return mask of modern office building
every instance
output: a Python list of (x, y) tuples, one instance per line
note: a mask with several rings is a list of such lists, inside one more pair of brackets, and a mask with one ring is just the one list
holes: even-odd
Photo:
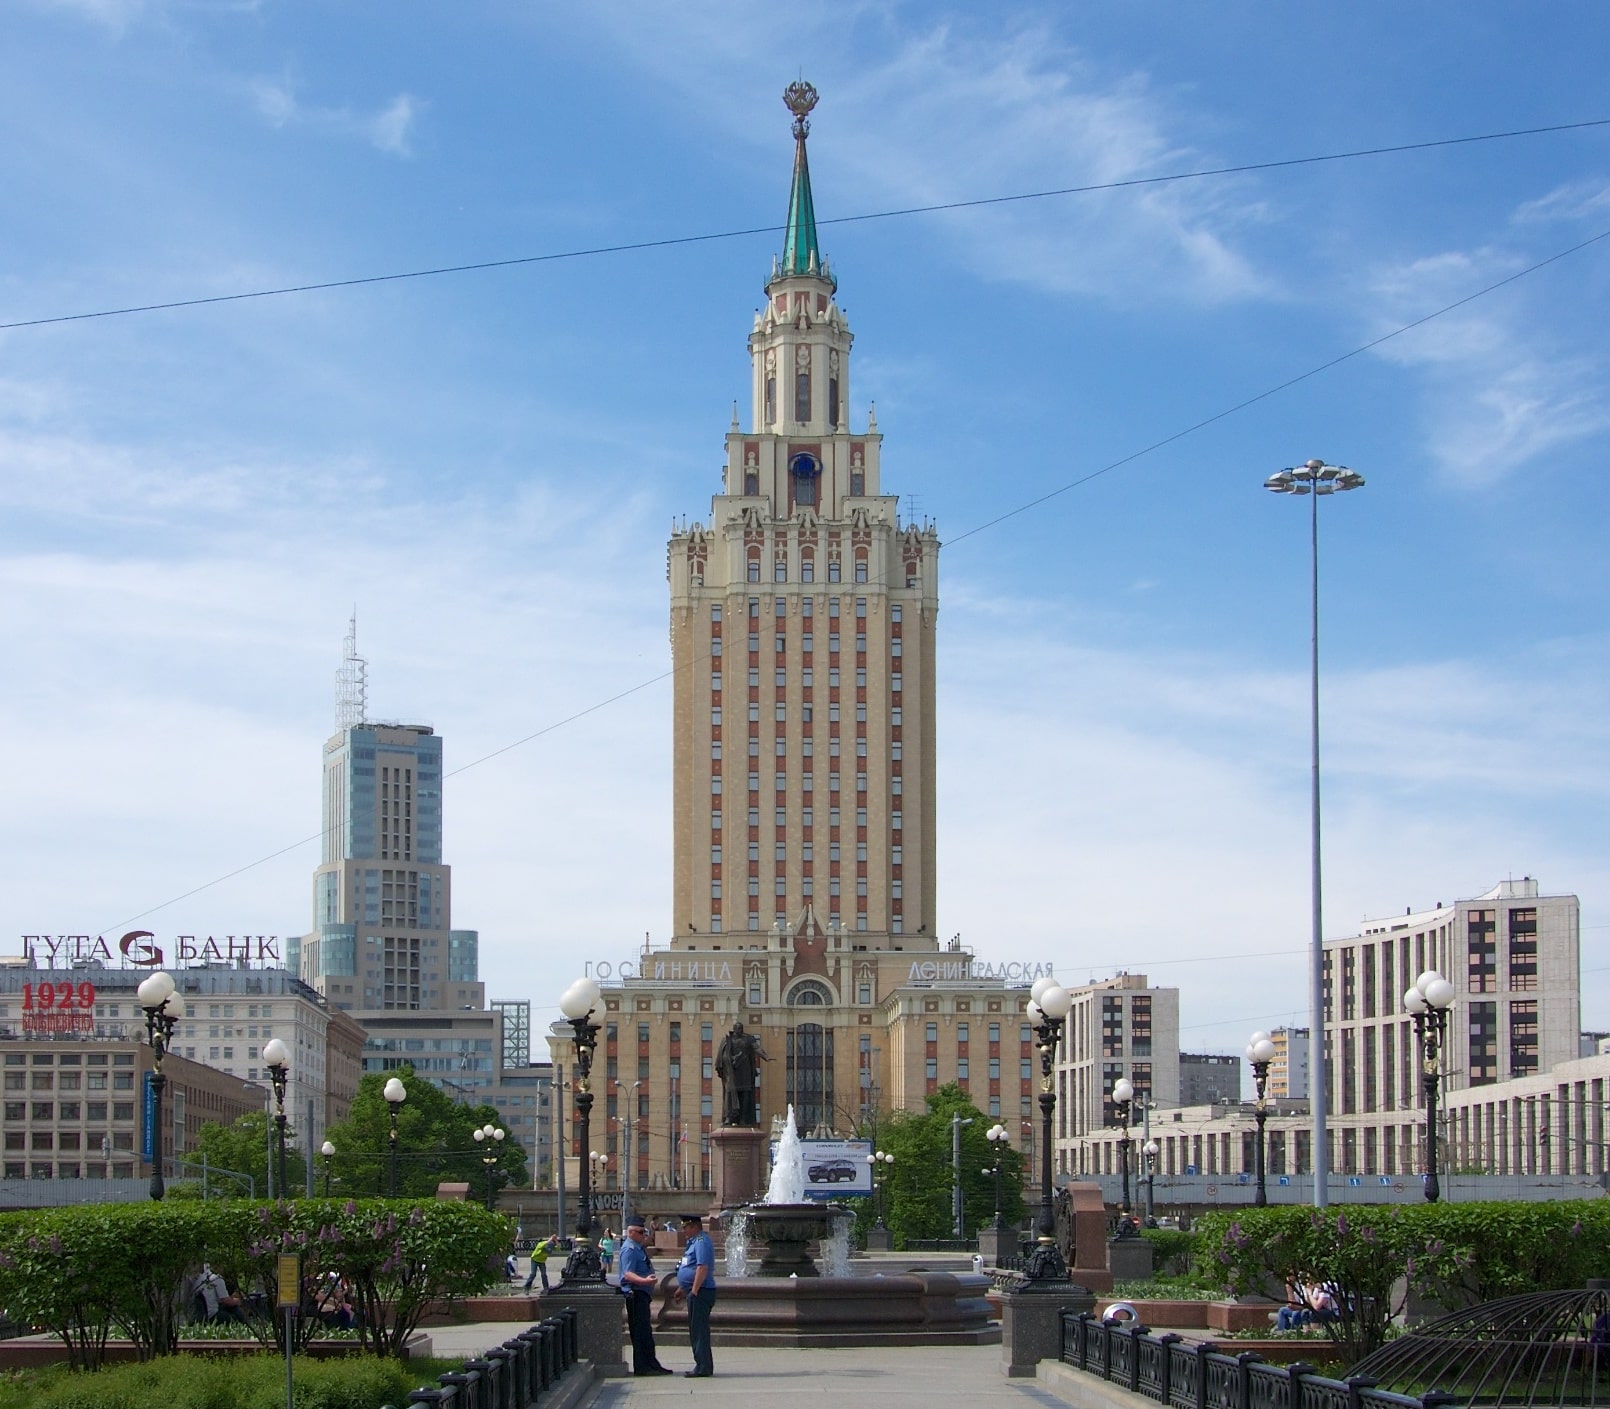
[(364, 1030), (361, 1074), (391, 1072), (407, 1066), (463, 1103), (497, 1107), (510, 1136), (524, 1147), (530, 1173), (537, 1171), (541, 1132), (539, 1091), (529, 1078), (507, 1083), (508, 1044), (529, 1031), (529, 1004), (489, 1004), (478, 974), (478, 932), (452, 927), (451, 868), (443, 861), (443, 741), (430, 726), (372, 722), (367, 716), (366, 665), (356, 653), (355, 624), (347, 642), (337, 706), (338, 732), (325, 743), (322, 785), (323, 845), (314, 877), (314, 929), (288, 945), (288, 962), (313, 988)]
[(1190, 1054), (1181, 1052), (1179, 1056), (1179, 1103), (1182, 1107), (1239, 1101), (1243, 1063), (1239, 1057), (1219, 1054)]
[[(1573, 895), (1543, 895), (1535, 879), (1504, 882), (1478, 897), (1366, 923), (1357, 937), (1326, 942), (1324, 960), (1333, 1175), (1384, 1178), (1416, 1174), (1425, 1167), (1425, 1102), (1421, 1047), (1402, 997), (1424, 970), (1437, 969), (1455, 985), (1440, 1063), (1440, 1161), (1444, 1169), (1507, 1175), (1602, 1175), (1606, 1168), (1603, 1100), (1610, 1063), (1605, 1055), (1580, 1057), (1579, 900)], [(1160, 1172), (1247, 1173), (1254, 1167), (1251, 1103), (1191, 1108), (1169, 1116), (1160, 1138)], [(1271, 1173), (1300, 1175), (1311, 1170), (1309, 1132), (1295, 1100), (1273, 1090), (1267, 1166)], [(1084, 1169), (1114, 1168), (1111, 1131)], [(1309, 1045), (1305, 1031), (1285, 1033), (1288, 1062)], [(1307, 1081), (1294, 1079), (1298, 1099), (1305, 1094)]]
[(1307, 1099), (1309, 1095), (1309, 1064), (1310, 1028), (1279, 1027), (1269, 1033), (1276, 1052), (1270, 1064), (1266, 1095), (1275, 1098), (1292, 1098)]
[(451, 928), (451, 868), (442, 862), (442, 741), (429, 726), (363, 722), (330, 737), (324, 751), (321, 863), (314, 874), (314, 929), (300, 941), (299, 966), (304, 979), (342, 1010), (373, 1012), (484, 1006), (484, 992), (477, 980), (477, 934)]

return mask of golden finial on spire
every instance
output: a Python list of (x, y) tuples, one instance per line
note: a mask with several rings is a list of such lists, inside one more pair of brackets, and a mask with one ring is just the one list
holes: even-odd
[(796, 138), (802, 138), (809, 133), (808, 115), (818, 103), (818, 93), (814, 86), (801, 78), (788, 86), (783, 95), (784, 103), (794, 115), (793, 133)]

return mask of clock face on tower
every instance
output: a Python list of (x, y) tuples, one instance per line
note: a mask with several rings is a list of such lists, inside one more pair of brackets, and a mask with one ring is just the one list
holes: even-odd
[(790, 472), (798, 477), (814, 477), (820, 473), (820, 465), (814, 456), (806, 452), (802, 452), (792, 457), (789, 463)]

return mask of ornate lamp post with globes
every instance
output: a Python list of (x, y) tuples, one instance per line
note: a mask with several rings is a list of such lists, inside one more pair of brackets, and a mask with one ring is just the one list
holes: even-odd
[(1132, 1142), (1129, 1128), (1130, 1116), (1135, 1093), (1133, 1085), (1128, 1078), (1120, 1077), (1112, 1088), (1112, 1100), (1122, 1128), (1122, 1135), (1119, 1143), (1122, 1181), (1121, 1190), (1120, 1220), (1116, 1236), (1122, 1238), (1136, 1236), (1132, 1215), (1130, 1187), (1130, 1149)]
[(1253, 1033), (1245, 1052), (1252, 1069), (1255, 1086), (1255, 1119), (1256, 1123), (1255, 1154), (1256, 1183), (1255, 1206), (1264, 1207), (1268, 1202), (1266, 1184), (1266, 1090), (1270, 1066), (1277, 1051), (1269, 1033), (1260, 1030)]
[(1455, 997), (1455, 986), (1437, 970), (1426, 970), (1404, 996), (1404, 1008), (1413, 1016), (1418, 1044), (1421, 1050), (1423, 1082), (1426, 1100), (1426, 1172), (1424, 1178), (1424, 1197), (1429, 1202), (1435, 1202), (1441, 1197), (1438, 1170), (1437, 1104), (1441, 1054), (1445, 1044), (1449, 1009)]
[(992, 1167), (983, 1173), (994, 1175), (994, 1217), (992, 1223), (994, 1229), (999, 1230), (1005, 1227), (1002, 1211), (1002, 1191), (1001, 1182), (1003, 1155), (1009, 1136), (1004, 1126), (998, 1123), (985, 1132), (992, 1154)]
[(489, 1123), (473, 1131), (473, 1138), (485, 1151), (481, 1157), (487, 1176), (486, 1206), (490, 1212), (495, 1208), (495, 1190), (494, 1183), (501, 1145), (507, 1132)]
[(1161, 1149), (1156, 1139), (1149, 1139), (1143, 1147), (1142, 1152), (1145, 1160), (1146, 1204), (1147, 1227), (1155, 1226), (1155, 1202), (1154, 1193), (1156, 1162)]
[[(580, 1149), (587, 1150), (590, 1143), (590, 1117), (594, 1099), (590, 1087), (590, 1070), (600, 1028), (591, 1018), (603, 1000), (599, 985), (590, 977), (576, 979), (561, 997), (559, 1007), (572, 1030), (575, 1049), (574, 1086), (574, 1107), (580, 1122)], [(602, 1283), (606, 1274), (592, 1237), (591, 1159), (580, 1159), (578, 1163), (579, 1183), (575, 1245), (567, 1260), (563, 1276), (567, 1283)]]
[(324, 1193), (326, 1198), (330, 1197), (331, 1173), (333, 1158), (336, 1153), (336, 1148), (331, 1141), (325, 1140), (321, 1147), (321, 1154), (324, 1160)]
[(1041, 1179), (1041, 1204), (1036, 1223), (1036, 1244), (1027, 1261), (1026, 1274), (1031, 1281), (1067, 1281), (1068, 1267), (1057, 1242), (1053, 1195), (1053, 1118), (1056, 1101), (1054, 1078), (1055, 1057), (1065, 1020), (1072, 1007), (1072, 995), (1052, 979), (1040, 978), (1035, 983), (1025, 1012), (1041, 1054), (1041, 1090), (1038, 1099), (1042, 1120)]
[(406, 1087), (399, 1077), (392, 1077), (384, 1084), (383, 1095), (389, 1107), (389, 1197), (396, 1198), (398, 1193), (398, 1122), (399, 1110), (407, 1095)]
[(266, 1065), (275, 1098), (276, 1108), (275, 1112), (278, 1190), (281, 1198), (290, 1198), (286, 1174), (286, 1138), (287, 1118), (285, 1108), (285, 1099), (290, 1068), (289, 1051), (282, 1039), (274, 1038), (262, 1048), (262, 1057)]
[[(1042, 1119), (1040, 1162), (1041, 1199), (1035, 1226), (1035, 1243), (1024, 1264), (1024, 1278), (1002, 1296), (1002, 1368), (1009, 1377), (1034, 1377), (1041, 1361), (1061, 1355), (1063, 1316), (1094, 1310), (1094, 1297), (1087, 1289), (1074, 1283), (1058, 1241), (1054, 1205), (1053, 1122), (1055, 1107), (1055, 1060), (1065, 1023), (1073, 1005), (1073, 995), (1048, 976), (1035, 980), (1025, 1014), (1041, 1056), (1041, 1089), (1038, 1100)], [(1005, 1230), (992, 1230), (997, 1240), (1004, 1240)]]
[(148, 977), (137, 987), (137, 1000), (145, 1012), (148, 1039), (153, 1051), (153, 1070), (150, 1080), (152, 1096), (152, 1174), (150, 1184), (150, 1198), (160, 1201), (166, 1195), (162, 1169), (163, 1155), (163, 1101), (166, 1079), (162, 1071), (162, 1062), (178, 1022), (185, 1015), (185, 1004), (171, 975), (159, 970)]

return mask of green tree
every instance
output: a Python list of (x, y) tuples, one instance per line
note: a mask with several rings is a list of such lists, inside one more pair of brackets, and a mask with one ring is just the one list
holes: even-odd
[[(199, 1165), (204, 1161), (211, 1170), (222, 1170), (249, 1177), (251, 1185), (225, 1175), (209, 1174), (206, 1181), (208, 1197), (267, 1197), (269, 1188), (269, 1158), (276, 1139), (275, 1125), (266, 1111), (246, 1113), (228, 1126), (208, 1121), (201, 1129), (194, 1149), (185, 1155), (184, 1177), (187, 1184), (186, 1193), (198, 1193), (202, 1182)], [(304, 1152), (293, 1143), (296, 1138), (296, 1126), (287, 1124), (286, 1174), (291, 1196), (305, 1190), (306, 1166)]]
[[(993, 1152), (985, 1133), (993, 1122), (976, 1108), (960, 1085), (951, 1082), (928, 1097), (924, 1112), (896, 1111), (879, 1133), (879, 1146), (896, 1157), (885, 1186), (885, 1217), (898, 1248), (913, 1241), (953, 1237), (953, 1173), (952, 1116), (973, 1122), (960, 1131), (960, 1171), (966, 1229), (972, 1234), (992, 1220), (995, 1207)], [(1008, 1146), (1002, 1150), (1001, 1214), (1010, 1226), (1017, 1226), (1024, 1216), (1021, 1152)], [(862, 1211), (861, 1218), (870, 1222), (874, 1209)]]
[[(358, 1197), (385, 1195), (389, 1190), (391, 1107), (382, 1093), (392, 1075), (402, 1080), (408, 1096), (397, 1108), (398, 1196), (432, 1197), (441, 1182), (468, 1182), (473, 1198), (485, 1197), (487, 1173), (482, 1157), (489, 1152), (474, 1140), (473, 1132), (488, 1123), (503, 1128), (505, 1118), (490, 1105), (459, 1105), (440, 1089), (404, 1067), (394, 1072), (364, 1076), (346, 1120), (328, 1130), (327, 1139), (337, 1150), (330, 1162), (331, 1194)], [(529, 1183), (523, 1145), (515, 1138), (507, 1138), (497, 1147), (498, 1163), (494, 1172), (496, 1188)], [(321, 1156), (315, 1185), (322, 1192), (324, 1170)]]

